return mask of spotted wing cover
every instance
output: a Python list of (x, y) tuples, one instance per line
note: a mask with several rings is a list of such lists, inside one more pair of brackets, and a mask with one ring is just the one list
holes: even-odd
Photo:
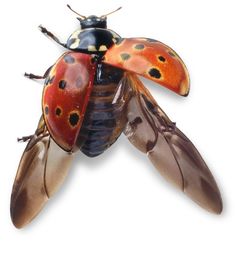
[(127, 84), (133, 88), (133, 95), (128, 104), (127, 111), (127, 116), (128, 122), (125, 130), (125, 134), (133, 145), (141, 151), (147, 154), (149, 158), (158, 171), (168, 180), (185, 193), (193, 200), (201, 206), (210, 211), (219, 214), (222, 210), (222, 202), (220, 193), (215, 181), (210, 171), (198, 151), (192, 143), (170, 120), (157, 104), (151, 95), (143, 85), (136, 75), (129, 75), (127, 78)]
[(63, 150), (48, 136), (38, 135), (40, 136), (34, 135), (27, 145), (20, 162), (12, 191), (11, 200), (11, 216), (13, 224), (18, 228), (20, 228), (31, 222), (41, 210), (49, 199), (58, 189), (63, 182), (68, 172), (73, 155), (68, 153)]
[(127, 39), (121, 39), (107, 51), (104, 57), (104, 62), (111, 65), (136, 73), (154, 81), (163, 86), (183, 96), (187, 96), (189, 92), (189, 75), (185, 65), (179, 56), (171, 48), (160, 42), (152, 39), (142, 38), (129, 38)]
[(93, 83), (96, 67), (92, 62), (92, 58), (90, 55), (74, 52), (67, 52), (59, 58), (59, 59), (52, 68), (45, 82), (45, 85), (43, 93), (43, 113), (46, 124), (50, 134), (58, 145), (67, 151), (73, 151), (75, 147), (76, 141), (84, 116), (86, 108), (93, 85)]

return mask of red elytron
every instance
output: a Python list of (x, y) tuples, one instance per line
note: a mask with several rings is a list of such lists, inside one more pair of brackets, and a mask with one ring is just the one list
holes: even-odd
[(177, 54), (169, 47), (158, 41), (152, 39), (140, 38), (131, 38), (129, 39), (122, 39), (119, 43), (114, 45), (109, 49), (105, 55), (104, 60), (105, 63), (136, 73), (154, 81), (179, 94), (187, 97), (189, 90), (189, 77), (188, 72), (183, 62)]
[(93, 85), (94, 76), (96, 71), (96, 65), (91, 63), (92, 59), (90, 55), (73, 52), (66, 53), (58, 60), (49, 73), (45, 85), (43, 92), (43, 115), (48, 130), (53, 139), (66, 151), (74, 151), (74, 147), (81, 127), (90, 95)]
[(190, 141), (176, 126), (163, 111), (139, 79), (136, 74), (143, 76), (185, 97), (189, 92), (189, 75), (183, 62), (173, 50), (161, 42), (147, 38), (122, 38), (115, 32), (107, 28), (107, 14), (99, 17), (93, 15), (86, 17), (77, 13), (81, 28), (72, 33), (65, 44), (44, 27), (40, 26), (41, 31), (65, 48), (69, 50), (63, 54), (53, 66), (49, 68), (43, 76), (29, 74), (25, 75), (32, 79), (45, 79), (42, 101), (43, 114), (34, 135), (21, 138), (25, 141), (29, 141), (21, 159), (13, 188), (11, 200), (11, 215), (14, 225), (19, 228), (29, 223), (40, 211), (48, 200), (52, 196), (62, 183), (67, 174), (75, 152), (79, 151), (90, 157), (98, 156), (110, 147), (123, 132), (129, 141), (139, 150), (146, 154), (158, 171), (197, 203), (206, 209), (219, 214), (222, 210), (222, 202), (219, 190), (211, 173), (198, 151)]

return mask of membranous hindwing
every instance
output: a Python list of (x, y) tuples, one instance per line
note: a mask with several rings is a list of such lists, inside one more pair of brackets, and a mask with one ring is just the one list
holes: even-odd
[(72, 52), (68, 52), (62, 55), (51, 69), (47, 78), (45, 81), (45, 86), (43, 92), (42, 104), (43, 110), (43, 114), (48, 131), (57, 144), (66, 151), (76, 151), (76, 142), (83, 119), (93, 84), (94, 77), (96, 69), (96, 65), (93, 61), (92, 56), (85, 54)]
[(149, 92), (135, 74), (127, 74), (127, 82), (133, 91), (132, 97), (128, 103), (127, 110), (127, 115), (128, 121), (124, 133), (135, 147), (147, 155), (156, 168), (164, 177), (187, 195), (202, 207), (212, 212), (219, 214), (222, 210), (222, 201), (219, 189), (209, 169), (198, 151), (190, 140), (177, 128), (176, 124), (172, 122), (156, 102)]

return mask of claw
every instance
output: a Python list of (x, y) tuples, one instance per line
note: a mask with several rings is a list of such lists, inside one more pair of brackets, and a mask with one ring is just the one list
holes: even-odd
[(26, 73), (25, 71), (24, 76), (30, 79), (32, 79), (32, 74), (30, 73)]
[(46, 28), (41, 25), (38, 26), (39, 29), (42, 33), (46, 33), (47, 29), (46, 31)]
[(41, 32), (46, 35), (50, 37), (53, 37), (52, 33), (47, 30), (46, 28), (41, 25), (38, 26), (38, 27)]
[(43, 79), (46, 77), (43, 76), (35, 75), (31, 73), (24, 73), (24, 76), (30, 79)]
[(20, 142), (26, 142), (32, 138), (34, 136), (32, 135), (28, 136), (24, 136), (20, 138), (17, 138), (17, 141)]
[(39, 29), (42, 33), (50, 38), (56, 42), (60, 45), (66, 48), (67, 48), (66, 44), (65, 44), (61, 42), (60, 41), (59, 39), (44, 27), (41, 25), (38, 26)]

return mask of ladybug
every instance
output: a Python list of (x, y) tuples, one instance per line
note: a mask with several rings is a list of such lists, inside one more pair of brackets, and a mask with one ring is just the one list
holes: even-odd
[(189, 92), (189, 76), (185, 65), (177, 53), (165, 44), (149, 38), (122, 38), (115, 32), (107, 28), (107, 16), (113, 12), (107, 14), (100, 17), (93, 15), (87, 17), (79, 14), (69, 7), (77, 16), (81, 28), (72, 33), (66, 43), (61, 42), (58, 38), (45, 28), (40, 26), (40, 31), (68, 50), (41, 76), (26, 73), (25, 76), (31, 79), (45, 79), (45, 83), (42, 97), (42, 115), (35, 133), (30, 136), (22, 137), (19, 141), (29, 141), (20, 162), (13, 187), (11, 199), (11, 217), (14, 225), (18, 228), (25, 226), (38, 214), (48, 200), (64, 181), (76, 152), (81, 152), (90, 157), (98, 156), (107, 150), (123, 132), (128, 139), (137, 149), (146, 154), (152, 163), (163, 176), (205, 209), (218, 214), (222, 212), (222, 202), (220, 192), (210, 171), (198, 151), (192, 143), (177, 127), (163, 111), (137, 76), (139, 75), (151, 80), (182, 96), (187, 96)]

